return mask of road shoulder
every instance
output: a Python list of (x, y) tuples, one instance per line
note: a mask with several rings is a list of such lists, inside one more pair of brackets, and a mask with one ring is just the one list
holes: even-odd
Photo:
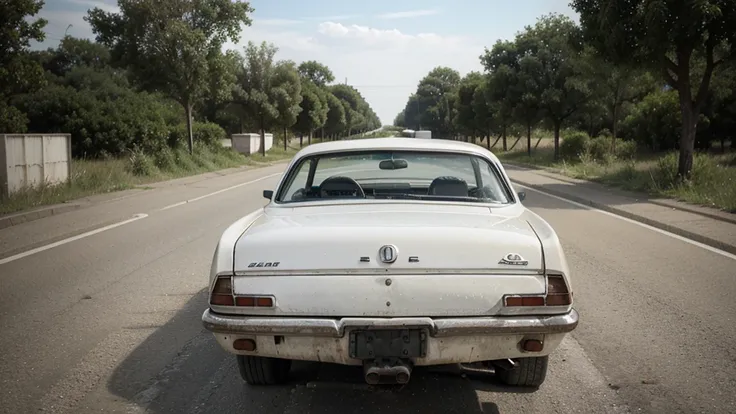
[(147, 190), (192, 185), (202, 181), (239, 173), (255, 171), (269, 167), (288, 163), (291, 160), (281, 160), (268, 163), (256, 163), (252, 165), (226, 169), (155, 182), (137, 186), (131, 189), (91, 195), (59, 204), (42, 206), (8, 214), (0, 215), (0, 230), (21, 224), (99, 204), (109, 202), (116, 201), (143, 193)]
[(736, 255), (736, 215), (702, 207), (694, 206), (672, 200), (654, 199), (645, 194), (635, 193), (608, 187), (597, 183), (569, 178), (543, 170), (524, 167), (508, 163), (503, 163), (511, 180), (523, 186), (628, 218), (731, 253)]

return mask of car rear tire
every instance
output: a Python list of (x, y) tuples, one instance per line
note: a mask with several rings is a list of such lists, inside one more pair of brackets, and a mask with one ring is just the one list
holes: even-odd
[(291, 366), (291, 360), (285, 359), (272, 358), (242, 355), (237, 355), (237, 360), (239, 368), (240, 374), (244, 381), (250, 385), (271, 385), (282, 384), (288, 380), (288, 376)]
[(549, 356), (539, 357), (520, 358), (516, 360), (517, 366), (510, 370), (497, 370), (497, 375), (502, 382), (510, 386), (533, 387), (538, 387), (545, 381), (548, 365)]

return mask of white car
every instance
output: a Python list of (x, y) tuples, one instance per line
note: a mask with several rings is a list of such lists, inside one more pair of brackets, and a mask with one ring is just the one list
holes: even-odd
[(407, 383), (414, 366), (472, 364), (494, 372), (505, 384), (538, 387), (545, 379), (549, 355), (579, 323), (574, 306), (569, 268), (558, 237), (548, 223), (522, 205), (523, 193), (516, 193), (499, 159), (482, 147), (463, 142), (401, 138), (380, 138), (315, 144), (301, 150), (289, 164), (275, 191), (263, 191), (270, 203), (232, 224), (223, 234), (214, 253), (209, 284), (209, 305), (201, 320), (225, 350), (236, 355), (242, 378), (249, 384), (277, 384), (287, 379), (292, 359), (362, 366), (368, 384)]

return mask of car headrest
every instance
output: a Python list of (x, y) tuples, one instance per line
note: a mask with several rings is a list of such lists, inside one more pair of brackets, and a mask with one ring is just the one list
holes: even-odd
[(441, 177), (438, 177), (433, 180), (429, 187), (428, 194), (432, 195), (457, 196), (468, 197), (468, 186), (465, 180), (456, 177), (448, 176)]

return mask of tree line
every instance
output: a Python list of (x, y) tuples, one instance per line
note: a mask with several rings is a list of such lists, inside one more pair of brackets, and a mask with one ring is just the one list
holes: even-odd
[(265, 153), (265, 131), (273, 130), (282, 136), (285, 150), (289, 135), (331, 138), (380, 128), (379, 118), (357, 89), (345, 84), (334, 84), (334, 75), (328, 67), (316, 61), (296, 62), (276, 59), (278, 48), (271, 44), (249, 42), (242, 52), (222, 49), (226, 42), (238, 43), (242, 26), (251, 24), (252, 7), (245, 1), (217, 0), (118, 0), (119, 12), (107, 12), (99, 8), (90, 9), (85, 19), (91, 26), (96, 37), (95, 41), (64, 36), (57, 47), (41, 51), (30, 50), (30, 41), (44, 41), (46, 20), (32, 17), (39, 13), (45, 2), (41, 0), (10, 0), (0, 3), (0, 23), (5, 29), (0, 32), (0, 131), (10, 133), (36, 132), (41, 133), (63, 132), (72, 134), (73, 155), (87, 157), (116, 156), (133, 149), (152, 152), (167, 146), (187, 145), (191, 153), (196, 143), (216, 144), (228, 134), (257, 130), (261, 135), (261, 151)]
[(680, 178), (690, 178), (694, 150), (710, 148), (712, 141), (733, 141), (736, 121), (736, 2), (729, 0), (706, 0), (695, 2), (666, 2), (654, 0), (573, 0), (571, 5), (580, 15), (581, 25), (560, 14), (545, 15), (516, 35), (513, 40), (498, 41), (480, 56), (484, 72), (472, 72), (462, 77), (453, 68), (437, 67), (425, 76), (394, 121), (395, 125), (415, 129), (431, 129), (435, 135), (446, 138), (482, 137), (490, 149), (492, 137), (497, 136), (506, 152), (508, 135), (525, 136), (529, 156), (536, 144), (532, 144), (532, 128), (547, 128), (553, 130), (555, 159), (560, 158), (560, 135), (564, 129), (584, 131), (589, 135), (606, 137), (604, 152), (617, 153), (617, 142), (624, 140), (654, 151), (677, 149), (680, 154), (678, 172)]

